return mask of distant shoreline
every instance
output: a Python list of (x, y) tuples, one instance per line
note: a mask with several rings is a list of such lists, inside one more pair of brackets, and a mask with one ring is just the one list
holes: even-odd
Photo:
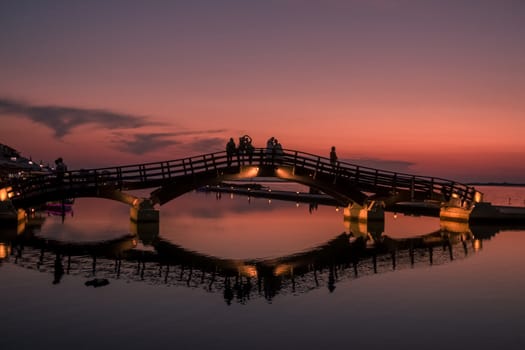
[(488, 183), (480, 182), (470, 182), (472, 183), (468, 183), (468, 185), (475, 186), (492, 186), (511, 187), (525, 187), (525, 183), (520, 183), (494, 182), (486, 182)]

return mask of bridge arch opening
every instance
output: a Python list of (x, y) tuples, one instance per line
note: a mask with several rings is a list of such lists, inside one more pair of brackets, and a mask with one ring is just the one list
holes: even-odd
[(320, 176), (313, 173), (302, 175), (295, 174), (293, 167), (282, 166), (254, 165), (230, 169), (215, 176), (194, 177), (185, 181), (175, 181), (171, 183), (167, 183), (153, 191), (150, 198), (154, 203), (162, 205), (184, 194), (202, 187), (219, 185), (224, 182), (251, 179), (255, 179), (259, 177), (280, 179), (292, 183), (297, 183), (324, 193), (335, 199), (342, 206), (346, 206), (353, 202), (362, 203), (366, 201), (367, 196), (350, 183), (344, 180), (337, 181), (334, 177), (324, 176)]

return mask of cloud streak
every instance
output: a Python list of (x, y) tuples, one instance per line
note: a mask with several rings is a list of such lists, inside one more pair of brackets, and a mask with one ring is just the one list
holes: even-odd
[(206, 153), (220, 151), (224, 150), (225, 144), (225, 139), (216, 137), (209, 137), (195, 140), (191, 142), (187, 146), (187, 148), (195, 152), (200, 153)]
[(74, 133), (75, 128), (90, 125), (100, 129), (112, 130), (112, 145), (119, 151), (131, 154), (141, 155), (165, 149), (175, 145), (189, 151), (204, 153), (222, 150), (224, 139), (215, 136), (226, 131), (225, 129), (199, 130), (184, 130), (156, 132), (141, 132), (144, 127), (165, 126), (167, 125), (153, 121), (149, 117), (116, 112), (103, 109), (95, 109), (50, 105), (37, 105), (0, 96), (0, 116), (18, 116), (42, 125), (52, 130), (56, 138), (61, 139)]
[(166, 148), (171, 146), (180, 144), (180, 142), (174, 139), (169, 139), (174, 136), (172, 133), (140, 133), (131, 136), (131, 139), (127, 139), (121, 140), (116, 141), (116, 148), (121, 151), (127, 153), (140, 155)]
[[(187, 150), (198, 153), (207, 153), (222, 150), (225, 142), (225, 139), (214, 136), (205, 136), (224, 132), (224, 130), (202, 130), (198, 131), (182, 131), (158, 133), (139, 133), (128, 135), (124, 135), (121, 133), (114, 133), (113, 136), (115, 146), (119, 151), (131, 154), (136, 154), (140, 155), (166, 149), (172, 146), (177, 146), (181, 149)], [(187, 141), (186, 137), (196, 136), (192, 139)]]
[(0, 115), (15, 115), (30, 119), (32, 121), (43, 125), (53, 130), (56, 137), (61, 138), (71, 133), (73, 129), (81, 126), (90, 125), (94, 125), (103, 128), (112, 129), (136, 128), (153, 125), (147, 117), (109, 111), (101, 109), (88, 109), (59, 106), (39, 106), (26, 103), (5, 98), (0, 98)]
[(340, 159), (343, 161), (354, 164), (358, 164), (362, 166), (373, 168), (403, 173), (413, 173), (411, 167), (415, 166), (417, 163), (407, 161), (399, 160), (388, 160), (369, 158), (363, 159)]

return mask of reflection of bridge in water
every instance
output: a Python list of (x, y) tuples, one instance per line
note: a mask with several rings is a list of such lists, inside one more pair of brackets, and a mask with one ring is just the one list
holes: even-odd
[[(338, 283), (349, 281), (365, 276), (424, 266), (440, 265), (470, 256), (482, 248), (482, 240), (496, 234), (499, 230), (484, 227), (484, 231), (478, 233), (467, 225), (454, 223), (450, 227), (442, 226), (440, 230), (414, 238), (394, 239), (381, 235), (374, 239), (345, 233), (339, 234), (328, 242), (311, 250), (279, 258), (255, 260), (236, 260), (213, 257), (190, 251), (157, 237), (144, 238), (129, 234), (113, 241), (86, 243), (58, 242), (34, 235), (38, 222), (36, 217), (17, 235), (16, 231), (5, 231), (0, 242), (0, 257), (5, 261), (27, 268), (53, 274), (53, 283), (58, 283), (66, 275), (75, 275), (87, 278), (103, 278), (113, 280), (140, 281), (153, 285), (184, 286), (222, 294), (228, 304), (234, 301), (244, 303), (251, 299), (262, 297), (269, 301), (279, 295), (298, 294), (319, 288), (327, 288), (333, 292)], [(145, 239), (146, 249), (137, 249), (138, 239)]]

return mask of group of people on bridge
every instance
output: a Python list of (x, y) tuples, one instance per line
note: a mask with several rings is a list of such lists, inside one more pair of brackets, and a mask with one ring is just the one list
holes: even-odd
[(284, 154), (283, 149), (281, 144), (275, 137), (271, 137), (267, 142), (266, 147), (266, 158), (267, 162), (271, 162), (273, 163), (275, 161), (279, 162), (281, 161)]
[[(248, 134), (243, 136), (239, 137), (239, 143), (237, 147), (233, 138), (230, 138), (226, 145), (227, 161), (228, 166), (231, 166), (233, 159), (235, 155), (243, 156), (246, 155), (250, 164), (252, 163), (253, 156), (255, 148), (252, 144), (252, 139)], [(266, 163), (272, 164), (275, 162), (280, 162), (284, 155), (282, 144), (273, 136), (267, 140), (264, 158)], [(335, 146), (332, 145), (329, 156), (331, 165), (335, 166), (338, 160)]]
[[(233, 138), (230, 138), (226, 145), (227, 161), (229, 167), (232, 163), (234, 155), (244, 156), (244, 155), (248, 156), (248, 160), (251, 165), (255, 149), (252, 143), (252, 139), (249, 135), (245, 135), (240, 137), (238, 147), (237, 147)], [(265, 157), (266, 161), (272, 161), (276, 160), (281, 159), (284, 154), (283, 149), (281, 144), (274, 136), (267, 140), (266, 146)]]
[(231, 138), (226, 145), (227, 161), (229, 167), (232, 162), (234, 155), (248, 155), (249, 163), (251, 164), (255, 148), (252, 144), (252, 139), (249, 135), (244, 135), (239, 138), (239, 143), (238, 147), (237, 147), (233, 138)]

